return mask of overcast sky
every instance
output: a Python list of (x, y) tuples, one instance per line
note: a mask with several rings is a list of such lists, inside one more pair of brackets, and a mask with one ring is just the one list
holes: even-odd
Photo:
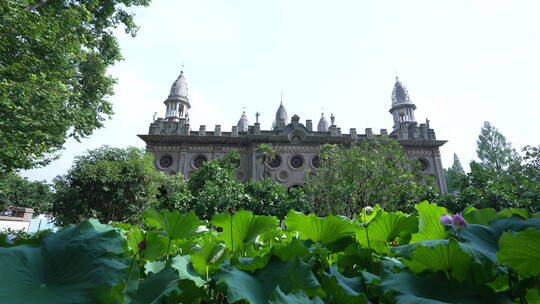
[(33, 180), (51, 180), (69, 169), (75, 156), (105, 144), (117, 147), (135, 146), (144, 148), (144, 142), (135, 135), (145, 134), (155, 112), (162, 118), (165, 112), (164, 101), (183, 64), (189, 88), (191, 126), (195, 131), (204, 123), (210, 131), (219, 123), (225, 132), (236, 124), (245, 106), (250, 123), (254, 123), (256, 110), (261, 113), (260, 122), (268, 130), (279, 106), (281, 90), (289, 117), (298, 113), (302, 122), (311, 118), (316, 126), (322, 110), (329, 116), (332, 112), (343, 133), (354, 127), (361, 133), (371, 127), (377, 134), (381, 128), (392, 129), (392, 118), (389, 113), (391, 93), (397, 73), (417, 107), (416, 118), (421, 123), (428, 117), (438, 139), (449, 140), (441, 149), (444, 167), (451, 166), (453, 153), (457, 153), (466, 169), (475, 156), (476, 142), (482, 123), (487, 120), (500, 130), (516, 148), (540, 144), (540, 17), (540, 1), (453, 0), (334, 1), (172, 0), (155, 0), (149, 7), (137, 9), (135, 19), (141, 30), (134, 39), (118, 30), (124, 60), (110, 69), (110, 73), (119, 80), (111, 100), (116, 114), (90, 137), (79, 142), (69, 141), (58, 160), (46, 167), (21, 173)]

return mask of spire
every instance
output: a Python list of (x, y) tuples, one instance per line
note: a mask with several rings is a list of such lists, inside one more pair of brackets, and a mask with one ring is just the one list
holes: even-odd
[(318, 123), (317, 127), (317, 131), (320, 132), (327, 132), (329, 127), (329, 124), (327, 120), (324, 116), (324, 113), (321, 113), (321, 117)]
[(246, 115), (245, 111), (243, 111), (243, 113), (237, 124), (238, 130), (240, 132), (247, 132), (248, 130), (249, 122)]
[(283, 95), (281, 91), (281, 96), (280, 105), (276, 113), (276, 123), (279, 122), (284, 122), (286, 125), (288, 120), (288, 115), (283, 105)]

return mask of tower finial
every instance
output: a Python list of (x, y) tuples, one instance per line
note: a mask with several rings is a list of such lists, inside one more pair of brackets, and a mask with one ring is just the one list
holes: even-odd
[(282, 105), (283, 97), (283, 92), (281, 91), (280, 105)]

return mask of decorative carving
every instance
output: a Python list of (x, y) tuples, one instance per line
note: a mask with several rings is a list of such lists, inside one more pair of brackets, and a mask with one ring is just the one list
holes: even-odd
[(162, 168), (167, 168), (171, 166), (173, 162), (173, 157), (171, 155), (167, 154), (160, 158), (159, 163)]

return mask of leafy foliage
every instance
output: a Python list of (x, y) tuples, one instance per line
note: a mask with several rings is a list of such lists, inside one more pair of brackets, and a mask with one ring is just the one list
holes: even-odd
[(379, 137), (369, 141), (363, 141), (348, 148), (332, 145), (326, 145), (320, 148), (321, 167), (308, 176), (305, 186), (306, 191), (310, 198), (312, 204), (311, 208), (318, 215), (338, 214), (353, 218), (366, 206), (379, 204), (388, 210), (395, 210), (405, 208), (409, 205), (420, 200), (427, 199), (424, 195), (426, 186), (421, 185), (421, 178), (427, 178), (419, 174), (417, 166), (406, 157), (399, 143), (386, 137)]
[(148, 5), (149, 0), (118, 0), (106, 1), (76, 0), (39, 1), (35, 0), (11, 0), (0, 2), (0, 79), (0, 165), (0, 172), (9, 172), (19, 169), (28, 169), (46, 164), (52, 159), (51, 154), (60, 150), (69, 136), (76, 139), (90, 135), (113, 112), (111, 104), (105, 98), (113, 93), (114, 78), (106, 74), (107, 68), (121, 59), (120, 49), (113, 32), (119, 26), (124, 26), (127, 33), (135, 35), (137, 28), (133, 21), (133, 16), (125, 9), (133, 6)]
[(48, 211), (52, 203), (53, 194), (50, 186), (44, 182), (30, 181), (14, 173), (6, 173), (4, 174), (0, 174), (0, 210), (3, 210), (9, 206), (21, 207), (34, 209), (34, 214), (42, 214)]
[(486, 121), (481, 129), (479, 137), (477, 141), (477, 154), (483, 165), (488, 168), (493, 168), (499, 170), (507, 167), (516, 160), (517, 155), (516, 151), (512, 148), (510, 143), (506, 141), (505, 136), (501, 134), (498, 130), (487, 121)]
[(364, 213), (353, 220), (334, 216), (323, 218), (290, 211), (281, 226), (275, 218), (242, 210), (214, 215), (212, 223), (195, 233), (194, 229), (203, 223), (193, 214), (181, 214), (176, 211), (158, 211), (150, 209), (145, 214), (144, 223), (150, 230), (141, 229), (129, 224), (117, 223), (114, 228), (92, 220), (60, 231), (10, 243), (0, 242), (0, 260), (7, 274), (0, 279), (0, 291), (9, 292), (19, 302), (63, 303), (353, 303), (513, 303), (534, 303), (539, 297), (538, 291), (540, 271), (537, 264), (540, 239), (540, 218), (535, 218), (524, 210), (505, 210), (498, 212), (471, 208), (463, 212), (465, 218), (472, 221), (459, 230), (439, 224), (440, 214), (447, 212), (444, 208), (425, 202), (416, 205), (417, 213), (387, 212), (376, 206), (371, 214)]
[(55, 178), (54, 183), (54, 202), (51, 209), (53, 215), (58, 224), (62, 226), (71, 223), (94, 217), (103, 222), (115, 221), (126, 222), (135, 222), (145, 209), (153, 203), (162, 180), (163, 175), (154, 169), (153, 157), (142, 150), (133, 147), (125, 149), (113, 148), (105, 146), (98, 149), (89, 151), (85, 154), (76, 158), (73, 166), (66, 175)]

